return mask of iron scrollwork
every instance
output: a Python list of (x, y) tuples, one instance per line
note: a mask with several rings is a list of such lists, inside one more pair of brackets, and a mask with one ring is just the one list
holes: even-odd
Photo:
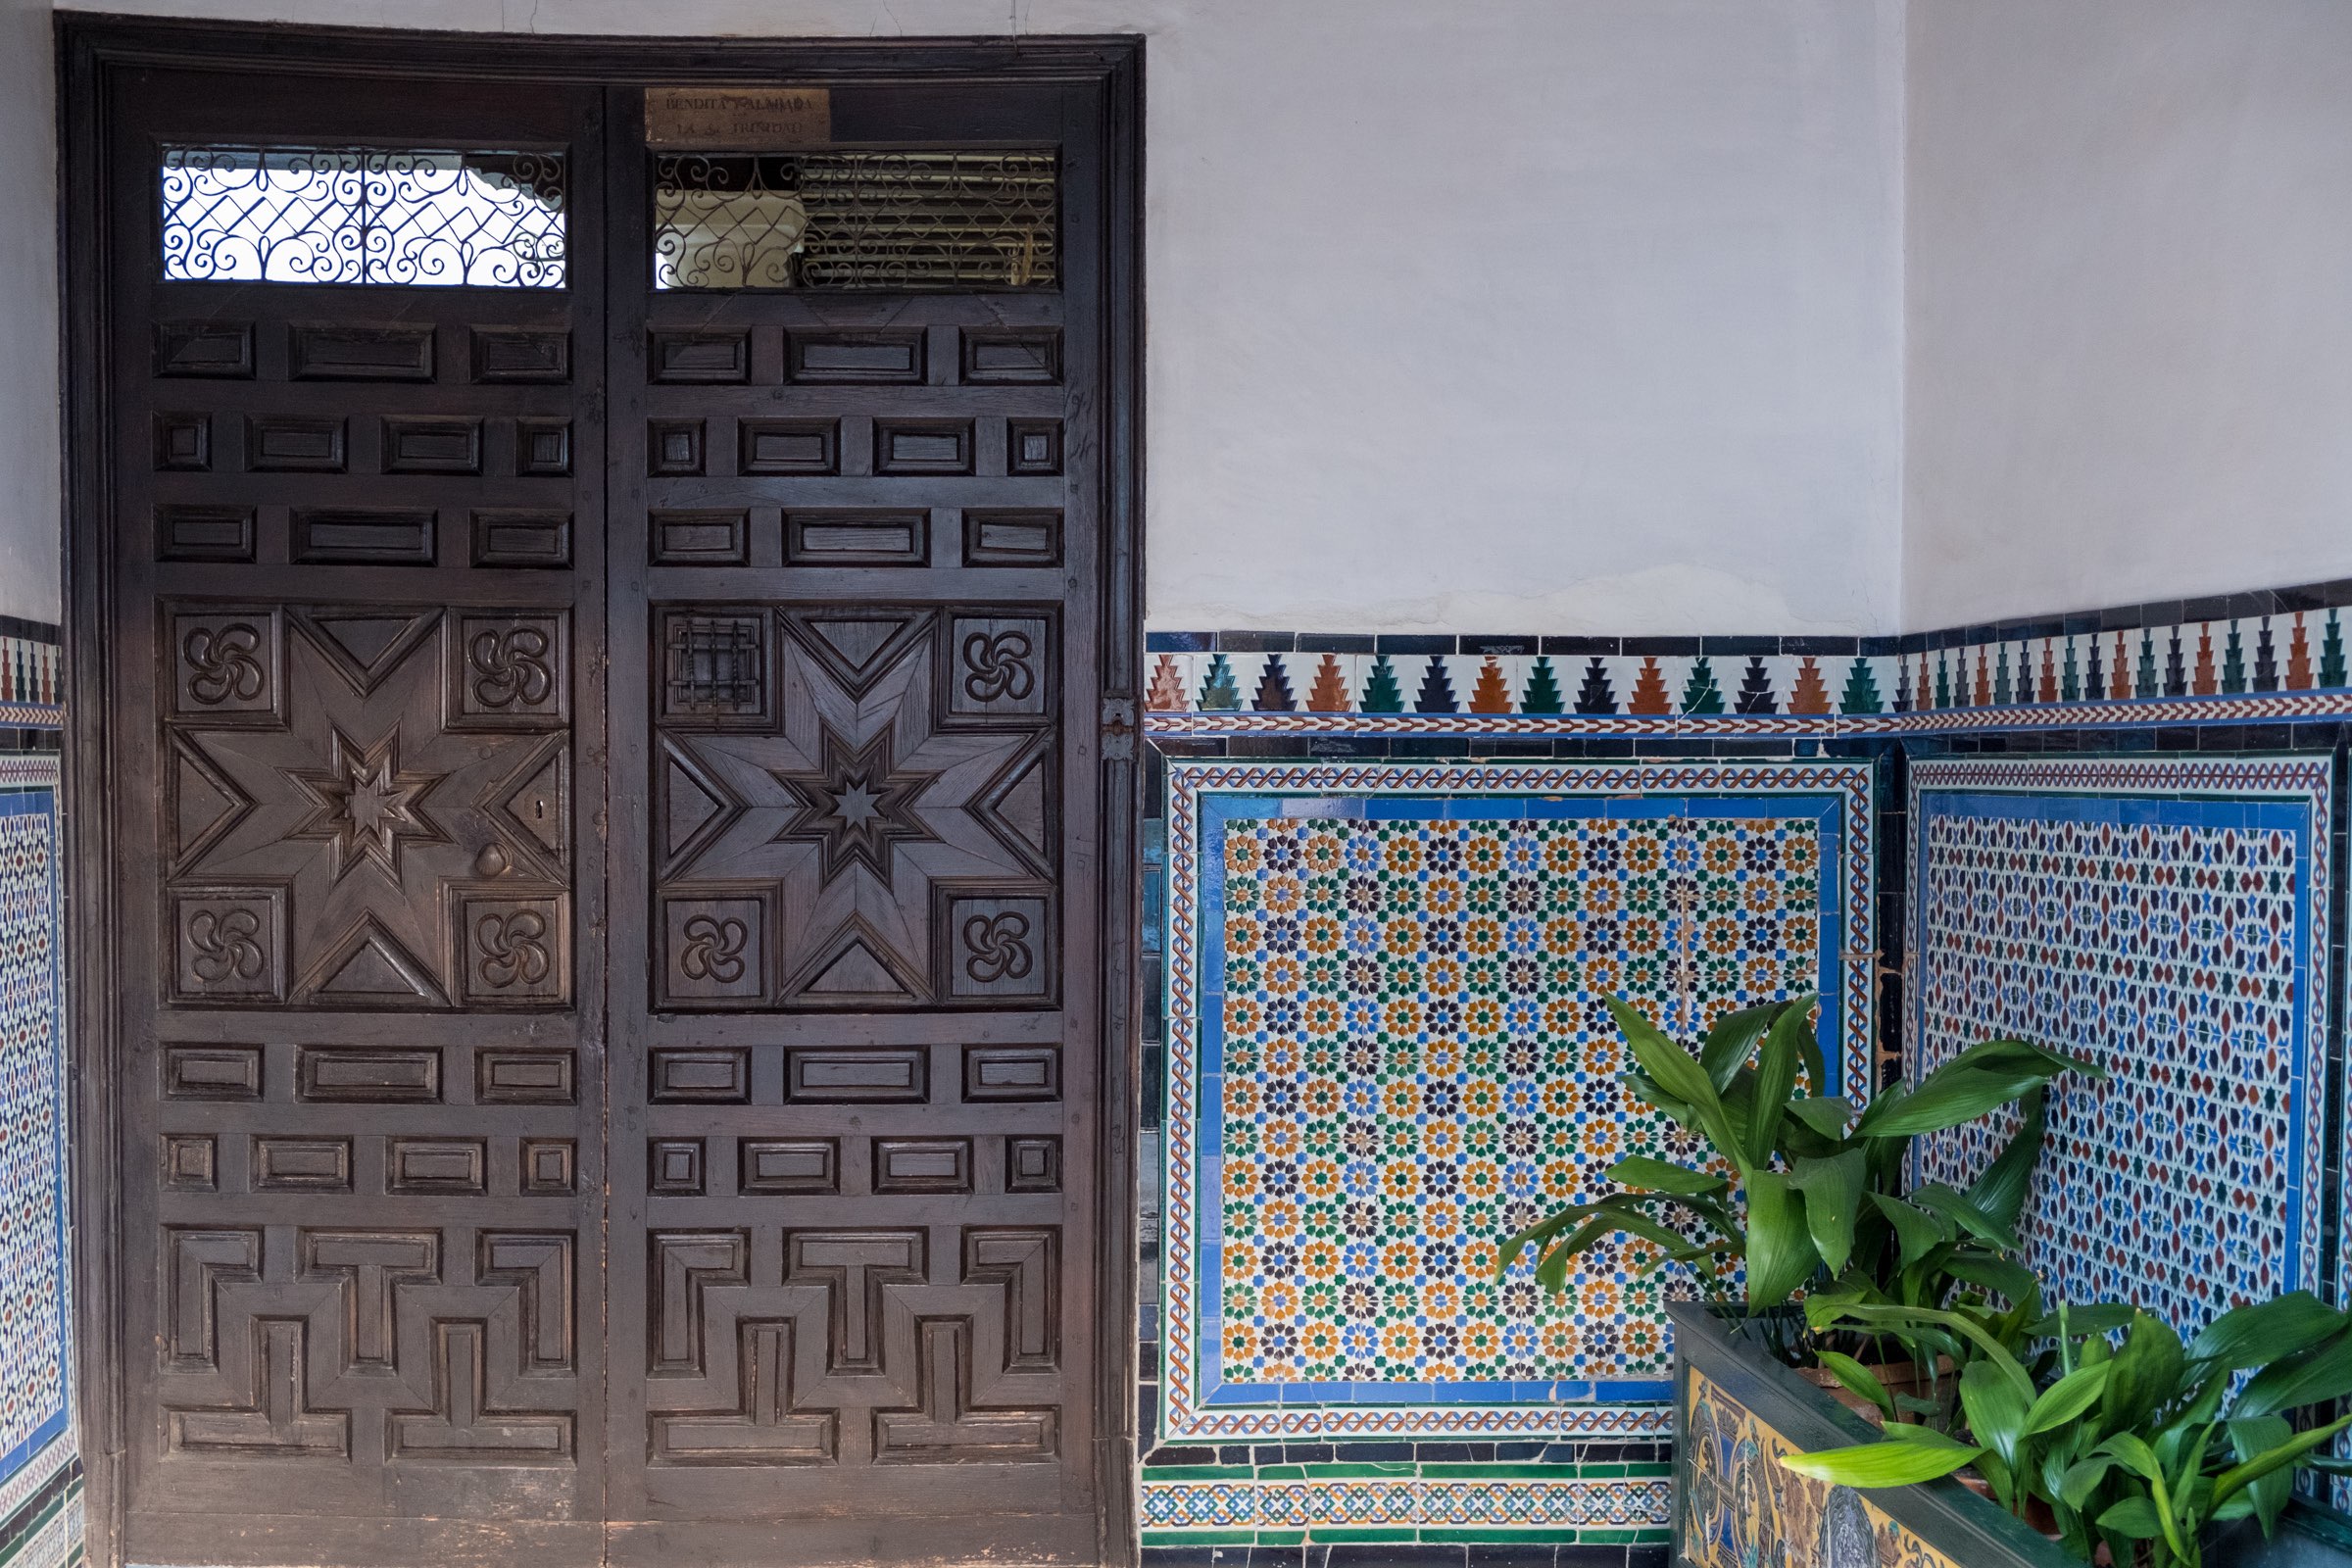
[(307, 283), (561, 288), (566, 277), (564, 160), (561, 154), (315, 148), (167, 147), (161, 157), (163, 273), (168, 280), (239, 280)]
[(661, 155), (654, 160), (654, 237), (656, 287), (662, 289), (770, 289), (1046, 288), (1057, 283), (1057, 160), (1048, 152), (813, 152), (788, 155), (710, 153)]

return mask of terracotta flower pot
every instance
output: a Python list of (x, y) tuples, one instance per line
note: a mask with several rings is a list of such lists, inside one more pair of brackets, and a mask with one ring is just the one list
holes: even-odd
[[(1796, 1368), (1798, 1375), (1828, 1393), (1836, 1401), (1859, 1414), (1874, 1427), (1884, 1427), (1884, 1416), (1876, 1404), (1846, 1389), (1828, 1368), (1818, 1367)], [(1864, 1369), (1876, 1377), (1890, 1396), (1920, 1396), (1931, 1385), (1916, 1362), (1905, 1360), (1894, 1362), (1866, 1364)], [(1948, 1383), (1953, 1366), (1951, 1358), (1938, 1356), (1937, 1377)]]
[[(2053, 1542), (2061, 1540), (2062, 1534), (2053, 1511), (2045, 1501), (2039, 1497), (2028, 1496), (2025, 1517), (2026, 1523)], [(1989, 1500), (1996, 1500), (1989, 1482), (1973, 1470), (1965, 1469), (1955, 1474), (1954, 1479), (1969, 1490)], [(2095, 1547), (2092, 1562), (2095, 1568), (2113, 1568), (2113, 1559), (2106, 1544), (2102, 1543)]]

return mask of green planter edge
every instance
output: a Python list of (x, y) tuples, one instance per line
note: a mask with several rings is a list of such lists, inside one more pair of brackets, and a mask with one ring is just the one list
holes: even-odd
[[(1690, 1407), (1689, 1380), (1694, 1369), (1799, 1451), (1811, 1452), (1870, 1441), (1877, 1433), (1860, 1417), (1764, 1351), (1760, 1344), (1735, 1336), (1734, 1320), (1719, 1309), (1689, 1300), (1667, 1303), (1675, 1335), (1674, 1399), (1678, 1431)], [(1870, 1504), (1952, 1561), (1973, 1568), (2085, 1568), (2082, 1561), (1987, 1499), (1947, 1479), (1900, 1488), (1877, 1489), (1864, 1494)], [(1707, 1568), (1686, 1554), (1687, 1497), (1692, 1452), (1689, 1443), (1678, 1443), (1673, 1472), (1673, 1562), (1677, 1568)]]

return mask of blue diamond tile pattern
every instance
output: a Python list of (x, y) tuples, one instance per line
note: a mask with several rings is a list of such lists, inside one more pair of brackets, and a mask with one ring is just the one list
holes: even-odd
[[(2133, 1301), (2192, 1333), (2230, 1306), (2319, 1284), (2328, 933), (2328, 844), (2331, 762), (2319, 760), (1937, 761), (1913, 765), (1907, 1062), (1915, 1077), (1979, 1039), (2017, 1036), (2092, 1058), (2108, 1070), (2105, 1082), (2063, 1081), (2051, 1099), (2044, 1152), (2021, 1229), (2054, 1299)], [(2015, 1127), (2014, 1113), (1931, 1141), (1921, 1159), (1927, 1178), (1971, 1181)]]

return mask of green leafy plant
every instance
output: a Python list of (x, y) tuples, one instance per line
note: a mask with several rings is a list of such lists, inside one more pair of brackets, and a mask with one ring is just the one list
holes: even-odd
[[(1607, 1174), (1625, 1190), (1563, 1208), (1505, 1241), (1497, 1273), (1533, 1249), (1540, 1282), (1557, 1291), (1573, 1258), (1620, 1233), (1656, 1244), (1654, 1266), (1685, 1263), (1719, 1299), (1733, 1261), (1745, 1264), (1740, 1303), (1751, 1318), (1769, 1313), (1812, 1282), (1859, 1304), (1940, 1304), (1958, 1284), (2006, 1290), (2025, 1275), (2008, 1257), (2041, 1134), (2041, 1096), (2051, 1078), (2070, 1069), (2100, 1076), (2096, 1066), (2021, 1041), (2003, 1040), (1971, 1047), (1914, 1085), (1889, 1088), (1861, 1107), (1835, 1092), (1812, 1024), (1815, 996), (1729, 1013), (1691, 1050), (1676, 1044), (1622, 999), (1608, 1000), (1636, 1066), (1623, 1075), (1631, 1093), (1705, 1142), (1717, 1157), (1711, 1166), (1685, 1165), (1641, 1155), (1619, 1159)], [(2022, 1098), (2028, 1101), (2023, 1128), (1981, 1180), (1966, 1192), (1939, 1185), (1900, 1192), (1910, 1144), (1917, 1135), (1960, 1126)]]
[(2297, 1432), (2288, 1417), (2352, 1395), (2352, 1316), (2300, 1292), (2224, 1313), (2185, 1347), (2172, 1327), (2144, 1311), (2109, 1306), (2062, 1309), (2033, 1325), (2027, 1337), (2050, 1342), (2042, 1376), (2034, 1375), (1983, 1322), (1965, 1313), (1857, 1303), (1808, 1303), (1809, 1317), (1947, 1333), (1969, 1342), (1978, 1354), (1960, 1374), (1956, 1431), (1889, 1419), (1882, 1442), (1784, 1458), (1789, 1468), (1830, 1483), (1865, 1488), (1914, 1484), (1974, 1466), (2004, 1504), (2024, 1516), (2035, 1501), (2047, 1506), (2061, 1540), (2086, 1559), (2103, 1544), (2116, 1562), (2158, 1568), (2201, 1568), (2208, 1527), (2251, 1517), (2270, 1535), (2288, 1500), (2296, 1468), (2343, 1469), (2317, 1451), (2352, 1424), (2352, 1415)]

